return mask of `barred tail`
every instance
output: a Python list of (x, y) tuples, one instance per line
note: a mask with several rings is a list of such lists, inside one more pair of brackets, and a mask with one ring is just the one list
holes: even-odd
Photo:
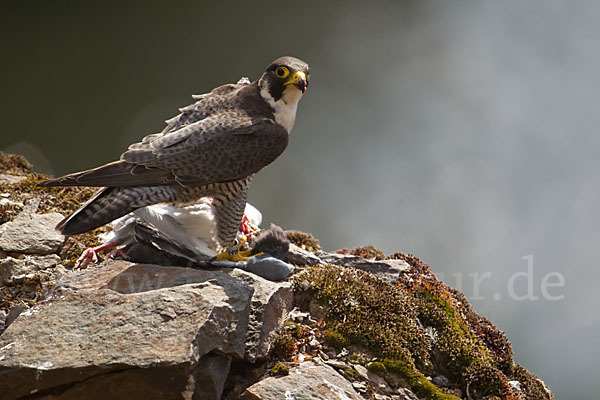
[(56, 226), (56, 230), (65, 235), (72, 235), (84, 233), (106, 224), (139, 208), (156, 203), (174, 201), (177, 195), (171, 186), (156, 186), (154, 187), (114, 187), (102, 188), (77, 211), (64, 219)]

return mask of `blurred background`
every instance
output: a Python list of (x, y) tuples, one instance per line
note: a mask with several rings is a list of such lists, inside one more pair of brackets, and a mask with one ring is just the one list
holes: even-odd
[(420, 256), (447, 283), (464, 291), (478, 311), (507, 333), (518, 361), (546, 382), (560, 399), (597, 399), (597, 383), (589, 378), (597, 368), (600, 326), (597, 247), (600, 241), (600, 134), (600, 3), (594, 0), (416, 1), (237, 2), (209, 1), (181, 2), (12, 2), (1, 5), (0, 74), (1, 151), (24, 154), (41, 172), (57, 175), (87, 169), (117, 159), (129, 144), (163, 128), (163, 121), (191, 102), (191, 96), (246, 76), (256, 80), (272, 59), (291, 54), (311, 64), (311, 84), (301, 103), (291, 141), (284, 155), (255, 178), (249, 200), (263, 212), (265, 222), (314, 233), (326, 250), (372, 244), (388, 254), (399, 250)]

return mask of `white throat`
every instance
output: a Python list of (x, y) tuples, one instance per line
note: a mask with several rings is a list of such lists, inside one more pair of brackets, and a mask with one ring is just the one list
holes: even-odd
[(281, 125), (290, 133), (294, 125), (298, 103), (303, 93), (293, 85), (290, 85), (284, 89), (282, 97), (276, 102), (266, 87), (261, 87), (260, 94), (273, 108), (276, 122)]

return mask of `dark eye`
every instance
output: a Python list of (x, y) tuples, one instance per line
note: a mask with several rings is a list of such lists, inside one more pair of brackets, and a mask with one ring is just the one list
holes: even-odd
[(288, 76), (289, 74), (289, 69), (285, 67), (281, 66), (279, 67), (277, 67), (275, 71), (277, 77), (282, 78), (284, 78)]

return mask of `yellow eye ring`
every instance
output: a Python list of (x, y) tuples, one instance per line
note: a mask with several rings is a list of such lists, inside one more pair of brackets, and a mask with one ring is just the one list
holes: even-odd
[(277, 77), (282, 78), (282, 79), (287, 77), (288, 76), (290, 72), (288, 68), (281, 66), (276, 68), (275, 73)]

